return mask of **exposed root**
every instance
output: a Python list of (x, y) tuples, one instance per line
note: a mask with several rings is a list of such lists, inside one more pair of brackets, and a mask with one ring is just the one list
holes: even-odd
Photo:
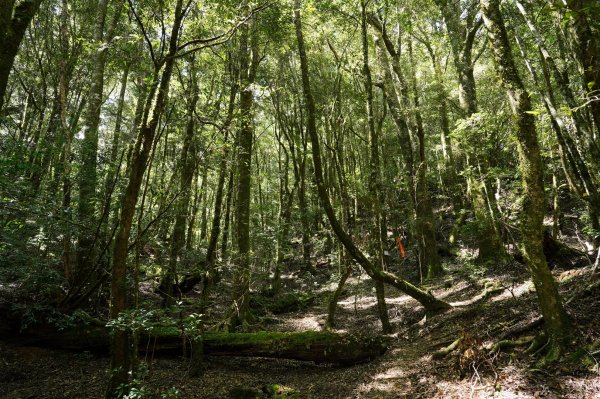
[(548, 340), (545, 333), (541, 332), (542, 333), (537, 334), (532, 341), (530, 346), (529, 347), (525, 352), (529, 354), (534, 354), (539, 352), (544, 349), (544, 348), (548, 342)]
[(499, 337), (500, 340), (504, 340), (514, 335), (520, 334), (538, 327), (543, 323), (543, 317), (540, 316), (524, 324), (522, 323), (516, 325), (503, 332)]
[(535, 336), (526, 336), (513, 340), (501, 340), (492, 345), (489, 349), (489, 352), (496, 352), (514, 348), (528, 345), (535, 340)]
[(545, 355), (538, 361), (536, 363), (536, 367), (541, 368), (546, 368), (556, 363), (560, 359), (563, 354), (563, 350), (560, 344), (551, 338), (546, 340), (546, 341), (540, 348), (535, 351), (535, 354), (545, 350)]
[(432, 358), (435, 359), (439, 359), (443, 358), (458, 348), (459, 345), (462, 341), (464, 337), (465, 336), (461, 336), (446, 347), (440, 349), (433, 353)]

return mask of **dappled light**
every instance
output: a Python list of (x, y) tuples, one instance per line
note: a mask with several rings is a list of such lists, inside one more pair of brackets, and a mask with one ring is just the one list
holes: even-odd
[(455, 399), (494, 398), (600, 399), (600, 2), (596, 0), (208, 0), (1, 0), (0, 5), (0, 398), (21, 399)]

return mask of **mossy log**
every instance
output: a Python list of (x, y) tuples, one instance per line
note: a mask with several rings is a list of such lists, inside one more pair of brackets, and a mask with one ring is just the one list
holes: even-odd
[(330, 332), (258, 332), (256, 333), (209, 333), (204, 335), (204, 346), (206, 354), (240, 356), (252, 356), (293, 359), (297, 360), (312, 361), (316, 363), (334, 363), (344, 365), (350, 365), (371, 360), (383, 354), (387, 348), (386, 340), (381, 337), (361, 337), (349, 334), (338, 334)]
[[(265, 332), (243, 333), (224, 333), (206, 332), (202, 334), (203, 353), (207, 355), (220, 356), (235, 356), (279, 358), (345, 365), (352, 365), (372, 360), (384, 353), (387, 348), (387, 339), (383, 337), (369, 337), (329, 332), (312, 332)], [(86, 326), (64, 331), (52, 331), (48, 328), (37, 328), (26, 337), (27, 345), (43, 345), (49, 347), (71, 350), (107, 351), (109, 346), (109, 330), (95, 325)], [(151, 351), (157, 354), (189, 355), (192, 351), (193, 341), (190, 337), (182, 334), (180, 330), (174, 327), (156, 327), (140, 334), (140, 351)]]

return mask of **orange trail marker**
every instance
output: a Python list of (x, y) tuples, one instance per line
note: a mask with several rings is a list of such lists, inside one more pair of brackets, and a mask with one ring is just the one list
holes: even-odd
[(402, 243), (400, 239), (400, 237), (396, 237), (396, 242), (401, 254), (403, 258), (406, 257), (404, 248)]

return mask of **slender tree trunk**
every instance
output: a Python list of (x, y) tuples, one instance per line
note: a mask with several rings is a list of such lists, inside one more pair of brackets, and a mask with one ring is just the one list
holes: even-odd
[[(237, 268), (235, 277), (232, 316), (230, 322), (231, 327), (246, 323), (249, 316), (248, 297), (251, 273), (250, 256), (250, 214), (252, 153), (254, 130), (254, 104), (252, 86), (254, 82), (258, 60), (257, 46), (255, 33), (251, 32), (252, 27), (247, 23), (240, 27), (240, 105), (241, 122), (238, 141), (237, 178), (237, 194), (235, 207), (236, 219), (236, 234), (237, 256), (236, 260)], [(244, 8), (249, 7), (245, 1)]]
[(550, 342), (547, 358), (550, 362), (556, 359), (567, 344), (570, 336), (570, 323), (557, 289), (557, 285), (548, 267), (543, 251), (543, 220), (546, 207), (543, 178), (543, 167), (538, 142), (534, 116), (531, 112), (530, 98), (519, 76), (514, 61), (506, 30), (499, 6), (499, 0), (481, 0), (481, 7), (494, 55), (498, 72), (506, 89), (517, 124), (517, 134), (520, 164), (524, 188), (523, 212), (521, 217), (522, 245), (523, 254), (532, 275), (545, 325), (546, 332)]
[[(60, 129), (63, 141), (62, 156), (63, 170), (61, 171), (62, 177), (63, 200), (62, 205), (63, 217), (70, 221), (72, 220), (71, 205), (72, 194), (71, 189), (72, 184), (71, 179), (71, 133), (67, 121), (67, 114), (69, 87), (68, 67), (67, 64), (69, 49), (69, 43), (68, 24), (69, 18), (67, 1), (63, 0), (61, 4), (60, 25), (60, 44), (62, 57), (59, 62), (59, 81)], [(73, 281), (72, 237), (71, 226), (66, 226), (63, 241), (63, 259), (66, 280), (72, 285)]]
[[(379, 57), (384, 69), (384, 79), (383, 88), (386, 92), (386, 99), (393, 118), (397, 126), (403, 158), (407, 171), (407, 179), (413, 213), (413, 218), (419, 251), (419, 262), (421, 267), (426, 269), (427, 275), (431, 269), (431, 276), (439, 275), (441, 271), (441, 266), (437, 250), (431, 203), (425, 182), (426, 172), (425, 154), (419, 148), (419, 159), (416, 163), (413, 151), (413, 137), (415, 133), (421, 144), (424, 140), (424, 132), (418, 104), (412, 104), (409, 95), (409, 87), (405, 76), (400, 66), (399, 53), (391, 41), (381, 21), (372, 13), (369, 17), (369, 22), (377, 32), (377, 44)], [(413, 108), (416, 122), (411, 131), (407, 110)], [(390, 71), (393, 71), (399, 83), (399, 90), (396, 89), (396, 83)], [(391, 63), (387, 55), (391, 56)]]
[(111, 211), (112, 187), (119, 172), (117, 163), (120, 151), (122, 151), (123, 141), (122, 133), (123, 114), (125, 103), (125, 96), (128, 84), (129, 78), (130, 63), (127, 63), (122, 73), (120, 84), (120, 89), (117, 106), (117, 110), (115, 120), (115, 124), (111, 146), (109, 162), (109, 168), (104, 185), (102, 197), (104, 202), (103, 207), (104, 210), (101, 221), (102, 226), (101, 231), (102, 237), (106, 238), (108, 235), (108, 228), (112, 225), (110, 215)]
[(317, 191), (326, 215), (334, 232), (353, 258), (357, 261), (370, 277), (394, 286), (417, 300), (430, 312), (434, 312), (449, 309), (450, 305), (432, 296), (393, 274), (376, 268), (355, 244), (340, 224), (331, 203), (323, 175), (319, 138), (316, 126), (316, 118), (315, 105), (310, 85), (308, 64), (302, 30), (300, 7), (300, 0), (294, 0), (294, 18), (301, 72), (302, 82), (306, 111), (306, 129), (312, 145), (312, 153)]
[(195, 116), (196, 108), (199, 96), (199, 92), (195, 69), (195, 60), (193, 57), (190, 61), (191, 75), (189, 84), (190, 90), (187, 108), (187, 125), (182, 150), (180, 154), (179, 164), (181, 169), (180, 180), (180, 188), (176, 208), (175, 221), (171, 237), (171, 244), (168, 270), (160, 286), (165, 299), (165, 304), (168, 306), (172, 305), (177, 294), (177, 264), (179, 255), (185, 244), (185, 239), (186, 225), (189, 213), (189, 208), (193, 178), (196, 167), (196, 159), (195, 140), (194, 136), (196, 132)]
[(105, 23), (109, 0), (100, 0), (97, 5), (96, 24), (94, 28), (93, 43), (98, 48), (93, 51), (91, 57), (91, 85), (88, 95), (87, 108), (85, 112), (83, 131), (83, 139), (81, 143), (81, 164), (78, 176), (79, 189), (78, 212), (79, 223), (86, 226), (79, 231), (77, 249), (77, 280), (80, 280), (90, 273), (94, 260), (93, 249), (95, 238), (93, 233), (96, 226), (97, 178), (97, 171), (98, 165), (97, 158), (101, 109), (103, 103), (104, 81), (104, 74), (107, 55), (105, 40)]
[[(472, 53), (475, 37), (482, 24), (481, 20), (475, 17), (471, 18), (467, 16), (465, 25), (461, 21), (462, 10), (460, 0), (435, 0), (439, 3), (447, 30), (452, 52), (453, 60), (457, 73), (459, 88), (459, 100), (466, 119), (478, 112), (477, 94)], [(479, 260), (484, 261), (495, 261), (499, 253), (503, 255), (504, 249), (500, 236), (494, 227), (494, 222), (489, 212), (489, 202), (485, 190), (484, 181), (480, 181), (474, 177), (474, 171), (470, 169), (467, 173), (467, 182), (471, 190), (473, 209), (477, 223), (477, 236), (479, 251)], [(476, 154), (467, 154), (467, 158), (476, 159)], [(457, 229), (453, 230), (454, 237)]]
[[(156, 131), (167, 100), (170, 81), (174, 66), (178, 40), (183, 18), (183, 0), (177, 0), (168, 51), (163, 65), (156, 65), (154, 75), (154, 85), (148, 98), (142, 124), (139, 129), (136, 143), (131, 155), (129, 171), (129, 179), (121, 205), (120, 220), (115, 239), (112, 257), (111, 299), (110, 316), (112, 320), (117, 319), (121, 313), (129, 308), (128, 300), (127, 261), (128, 243), (139, 192), (149, 156), (153, 146)], [(129, 331), (116, 328), (111, 339), (111, 372), (109, 386), (107, 392), (107, 398), (119, 397), (127, 393), (127, 389), (119, 396), (118, 388), (129, 383), (133, 365), (130, 346), (134, 341)]]
[(221, 246), (221, 258), (225, 258), (227, 255), (229, 238), (230, 234), (231, 214), (231, 206), (232, 200), (234, 193), (234, 172), (232, 168), (229, 173), (227, 189), (226, 206), (225, 205), (224, 223)]
[[(371, 245), (374, 251), (374, 261), (373, 266), (379, 268), (384, 269), (384, 261), (383, 254), (385, 243), (381, 234), (382, 229), (387, 230), (387, 226), (382, 226), (382, 191), (380, 161), (379, 150), (379, 137), (375, 126), (373, 104), (373, 88), (372, 77), (369, 62), (369, 45), (367, 33), (366, 9), (367, 5), (365, 0), (361, 0), (361, 29), (363, 64), (363, 75), (365, 80), (364, 85), (366, 93), (366, 106), (368, 118), (369, 144), (370, 149), (369, 170), (369, 181), (370, 201), (372, 208), (373, 219), (370, 235)], [(385, 302), (385, 289), (382, 280), (375, 280), (376, 290), (376, 295), (378, 303), (378, 310), (383, 332), (388, 334), (393, 330), (389, 320), (387, 306)]]
[(200, 242), (204, 243), (206, 239), (208, 226), (208, 205), (210, 202), (208, 195), (208, 165), (204, 165), (202, 172), (202, 179), (200, 191), (201, 193), (201, 201), (200, 199), (202, 209), (200, 217)]
[[(183, 293), (191, 291), (195, 285), (199, 283), (204, 275), (204, 281), (202, 293), (203, 303), (208, 299), (208, 295), (216, 277), (216, 271), (215, 266), (217, 258), (217, 247), (220, 234), (225, 186), (225, 181), (228, 174), (228, 163), (230, 156), (229, 134), (234, 115), (235, 107), (235, 101), (239, 87), (237, 83), (237, 71), (231, 75), (232, 80), (227, 116), (223, 128), (225, 133), (224, 138), (224, 142), (219, 167), (219, 172), (214, 204), (214, 209), (209, 240), (207, 248), (206, 263), (203, 268), (206, 273), (202, 273), (200, 265), (198, 265), (199, 271), (186, 277), (178, 287)], [(229, 211), (229, 205), (227, 205), (227, 214)]]
[[(432, 204), (427, 182), (427, 165), (425, 146), (425, 132), (422, 118), (420, 110), (420, 102), (417, 85), (416, 75), (413, 68), (410, 71), (410, 79), (412, 88), (416, 122), (418, 143), (419, 162), (416, 173), (416, 222), (418, 226), (417, 231), (421, 233), (419, 238), (422, 242), (420, 254), (421, 258), (421, 264), (427, 266), (427, 278), (439, 277), (443, 272), (437, 249), (435, 234), (435, 221), (433, 213)], [(412, 42), (409, 40), (408, 44), (410, 63), (415, 65), (412, 53)]]
[(588, 97), (590, 108), (594, 122), (598, 131), (600, 132), (600, 101), (599, 97), (600, 85), (600, 50), (598, 47), (597, 35), (593, 31), (590, 24), (590, 19), (597, 20), (600, 16), (593, 11), (598, 9), (595, 0), (567, 0), (566, 4), (571, 13), (576, 40), (577, 57), (583, 69), (583, 74), (584, 82)]
[[(547, 53), (542, 43), (538, 42), (540, 46), (540, 58), (545, 86), (545, 90), (534, 68), (526, 57), (525, 50), (517, 38), (517, 43), (524, 59), (528, 70), (537, 86), (551, 119), (552, 127), (556, 135), (562, 159), (567, 161), (562, 164), (570, 187), (576, 195), (588, 203), (588, 210), (592, 227), (596, 231), (600, 231), (600, 193), (598, 186), (594, 183), (592, 175), (571, 135), (563, 118), (557, 110), (557, 104), (550, 78), (550, 69), (557, 71), (553, 60)], [(579, 128), (579, 122), (574, 118), (573, 123), (576, 132)], [(523, 15), (527, 18), (524, 8), (521, 4), (517, 3)], [(592, 239), (596, 248), (599, 244), (600, 237)], [(554, 74), (556, 75), (563, 76), (559, 73)]]

